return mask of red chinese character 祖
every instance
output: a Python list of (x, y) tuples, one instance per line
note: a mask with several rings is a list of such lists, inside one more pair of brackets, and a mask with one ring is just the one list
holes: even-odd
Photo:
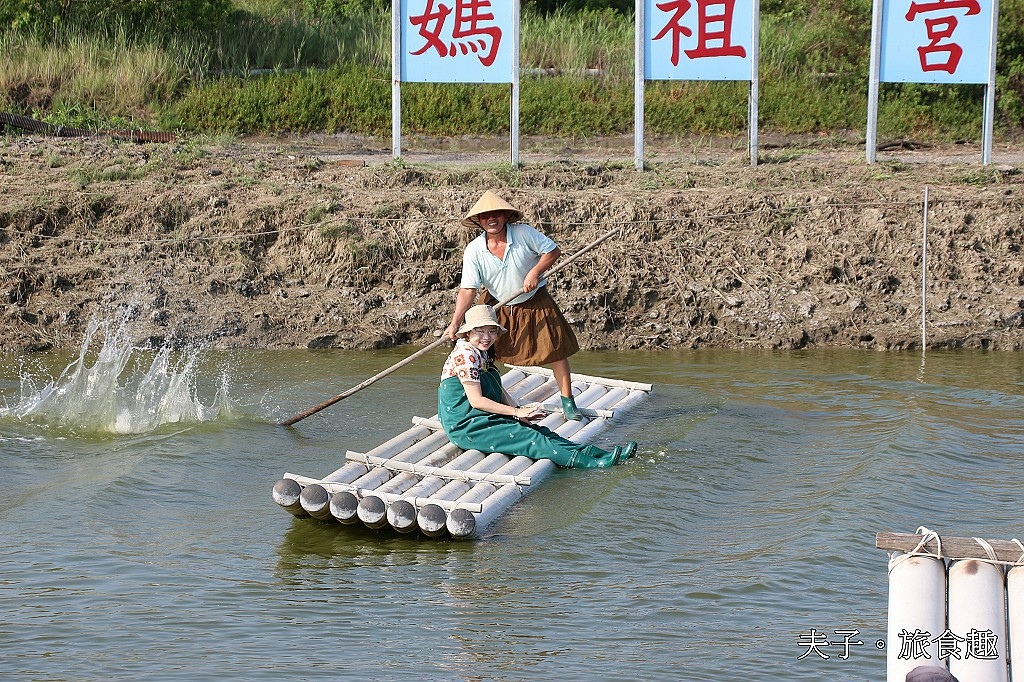
[(493, 22), (494, 14), (489, 11), (491, 5), (490, 0), (455, 0), (455, 20), (451, 35), (452, 42), (447, 45), (442, 35), (446, 21), (453, 11), (450, 6), (439, 2), (435, 11), (435, 0), (428, 0), (423, 13), (409, 18), (411, 24), (418, 27), (419, 35), (425, 39), (424, 46), (410, 54), (418, 56), (433, 48), (441, 57), (454, 57), (460, 53), (465, 55), (471, 52), (477, 54), (483, 66), (488, 67), (494, 63), (502, 35), (501, 29), (496, 26), (485, 26), (483, 22)]
[[(683, 51), (689, 59), (732, 56), (746, 57), (745, 47), (731, 44), (732, 26), (736, 0), (695, 0), (697, 7), (697, 19), (698, 41), (696, 48)], [(689, 37), (693, 35), (692, 30), (681, 23), (691, 6), (690, 0), (669, 0), (654, 6), (664, 12), (672, 12), (672, 16), (653, 40), (660, 40), (670, 33), (673, 45), (671, 59), (673, 66), (678, 66), (680, 57), (680, 41), (682, 36)]]
[[(930, 42), (926, 45), (917, 48), (922, 71), (945, 71), (950, 74), (954, 74), (964, 51), (958, 43), (941, 41), (951, 39), (958, 23), (953, 15), (924, 19), (926, 31)], [(966, 9), (966, 16), (980, 14), (981, 8), (977, 0), (932, 0), (928, 2), (911, 2), (910, 7), (905, 17), (908, 22), (914, 20), (918, 14), (957, 9)], [(943, 58), (935, 58), (937, 54), (946, 56)]]

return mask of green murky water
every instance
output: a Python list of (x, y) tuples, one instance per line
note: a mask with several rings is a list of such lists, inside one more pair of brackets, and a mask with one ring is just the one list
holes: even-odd
[[(416, 349), (365, 353), (318, 351), (204, 353), (178, 360), (133, 353), (111, 383), (117, 362), (92, 377), (58, 378), (74, 356), (4, 357), (0, 366), (0, 501), (0, 676), (16, 679), (355, 679), (519, 680), (524, 679), (883, 680), (886, 607), (886, 553), (873, 547), (877, 530), (912, 532), (921, 524), (947, 535), (1008, 539), (1021, 535), (1020, 489), (1024, 444), (1024, 368), (1019, 355), (968, 353), (886, 354), (848, 351), (752, 352), (581, 353), (573, 362), (577, 372), (654, 383), (654, 394), (600, 437), (641, 441), (640, 457), (612, 470), (561, 471), (515, 506), (480, 541), (443, 541), (295, 519), (272, 502), (270, 489), (284, 471), (320, 477), (339, 467), (347, 449), (364, 451), (409, 426), (412, 415), (432, 416), (443, 349), (288, 429), (275, 425), (395, 363)], [(800, 642), (812, 628), (820, 632), (857, 629), (859, 642), (847, 658), (807, 656)], [(67, 387), (62, 401), (43, 395), (51, 378), (51, 393)], [(95, 404), (86, 404), (90, 386), (102, 388)]]

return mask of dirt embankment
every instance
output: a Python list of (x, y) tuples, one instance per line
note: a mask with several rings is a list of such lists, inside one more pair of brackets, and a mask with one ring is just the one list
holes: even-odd
[(134, 144), (105, 140), (53, 140), (0, 137), (0, 331), (0, 346), (7, 350), (77, 348), (89, 318), (115, 304), (137, 304), (141, 341), (155, 344), (209, 341), (220, 347), (312, 347), (375, 348), (430, 339), (448, 322), (460, 271), (462, 246), (473, 236), (457, 222), (484, 189), (495, 189), (561, 245), (566, 257), (616, 226), (618, 234), (553, 277), (551, 288), (587, 348), (747, 347), (792, 349), (808, 347), (919, 348), (921, 343), (923, 201), (928, 187), (926, 309), (928, 346), (1020, 350), (1024, 345), (1024, 197), (1019, 150), (996, 150), (995, 163), (982, 167), (979, 149), (899, 151), (866, 165), (862, 148), (763, 147), (760, 166), (751, 168), (741, 149), (648, 151), (654, 163), (645, 173), (634, 170), (629, 149), (551, 150), (523, 154), (521, 169), (438, 148), (399, 165), (351, 140), (347, 147), (277, 142)]

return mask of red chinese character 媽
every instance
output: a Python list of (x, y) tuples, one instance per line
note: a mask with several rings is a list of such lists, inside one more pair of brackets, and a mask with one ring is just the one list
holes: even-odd
[(418, 34), (425, 39), (425, 44), (411, 55), (420, 55), (433, 48), (442, 57), (454, 57), (460, 53), (464, 55), (471, 53), (477, 54), (483, 66), (490, 66), (494, 63), (502, 35), (500, 27), (482, 25), (494, 19), (494, 14), (488, 11), (491, 6), (490, 0), (455, 0), (455, 19), (451, 36), (453, 41), (448, 45), (442, 37), (445, 23), (453, 11), (452, 7), (439, 2), (435, 11), (435, 0), (428, 0), (422, 14), (410, 17), (410, 23), (418, 28)]
[(458, 43), (464, 55), (468, 47), (474, 52), (485, 53), (479, 57), (481, 62), (484, 66), (491, 66), (495, 60), (501, 37), (501, 29), (496, 26), (481, 26), (482, 22), (494, 21), (494, 14), (483, 10), (491, 8), (490, 0), (457, 0), (457, 15), (453, 38), (457, 40), (465, 38), (467, 42)]
[(433, 47), (441, 57), (448, 56), (448, 48), (440, 36), (445, 22), (452, 10), (447, 5), (441, 4), (435, 12), (434, 7), (434, 0), (428, 0), (423, 14), (415, 16), (410, 16), (410, 23), (414, 26), (418, 26), (419, 35), (426, 41), (421, 49), (410, 53), (414, 55), (420, 55)]

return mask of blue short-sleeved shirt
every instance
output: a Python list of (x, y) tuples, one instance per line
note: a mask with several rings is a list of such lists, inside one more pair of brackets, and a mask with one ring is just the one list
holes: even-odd
[[(497, 300), (502, 301), (522, 290), (524, 278), (537, 263), (543, 255), (558, 248), (555, 242), (534, 228), (526, 224), (507, 225), (507, 245), (504, 259), (499, 259), (488, 250), (486, 244), (486, 233), (482, 233), (467, 246), (463, 256), (463, 266), (460, 287), (474, 289), (485, 287)], [(512, 300), (513, 305), (531, 299), (537, 289)], [(546, 284), (548, 280), (541, 278), (538, 288)]]

